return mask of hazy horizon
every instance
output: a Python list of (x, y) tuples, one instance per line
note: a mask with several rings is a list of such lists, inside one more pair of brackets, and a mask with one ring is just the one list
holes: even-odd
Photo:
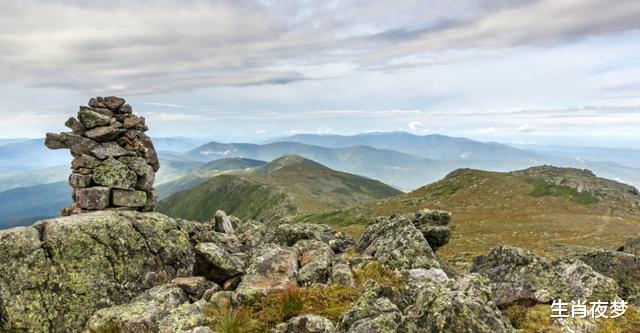
[(106, 1), (92, 4), (69, 0), (32, 0), (0, 3), (0, 17), (5, 27), (0, 34), (0, 120), (4, 126), (0, 137), (42, 137), (46, 133), (66, 130), (61, 124), (92, 96), (116, 95), (125, 97), (137, 113), (146, 117), (152, 137), (213, 136), (230, 141), (253, 142), (301, 133), (350, 134), (373, 131), (408, 131), (415, 134), (437, 134), (505, 143), (640, 148), (637, 138), (640, 115), (640, 2), (616, 6), (605, 0), (574, 1), (528, 0), (506, 1), (381, 1), (374, 6), (358, 1), (339, 3), (306, 1), (281, 3), (266, 1)]

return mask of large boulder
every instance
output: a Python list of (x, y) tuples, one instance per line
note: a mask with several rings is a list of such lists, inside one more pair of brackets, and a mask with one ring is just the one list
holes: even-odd
[(200, 243), (195, 246), (196, 258), (196, 273), (204, 275), (209, 279), (218, 283), (222, 284), (227, 280), (244, 272), (244, 268), (246, 264), (242, 257), (229, 252), (222, 247), (215, 243)]
[(180, 222), (160, 214), (129, 212), (103, 211), (41, 221), (31, 227), (22, 227), (0, 231), (0, 328), (1, 332), (79, 332), (87, 320), (96, 310), (129, 302), (138, 294), (153, 287), (170, 281), (176, 277), (191, 275), (195, 259), (188, 233), (182, 227)]
[(328, 245), (322, 242), (315, 240), (301, 240), (293, 247), (298, 251), (300, 268), (297, 275), (298, 281), (302, 286), (308, 286), (314, 283), (326, 283), (329, 277), (332, 260), (334, 253)]
[(376, 333), (407, 332), (407, 322), (400, 307), (394, 301), (398, 296), (394, 289), (370, 281), (365, 284), (363, 293), (358, 299), (351, 309), (340, 318), (338, 325), (338, 332), (359, 333)]
[(379, 217), (372, 220), (367, 226), (357, 245), (358, 250), (365, 256), (379, 261), (395, 269), (430, 268), (439, 268), (440, 266), (431, 248), (421, 232), (417, 229), (409, 218), (405, 216), (398, 216), (389, 218), (383, 217)]
[(555, 299), (615, 299), (618, 287), (615, 281), (597, 272), (580, 260), (567, 258), (555, 261), (551, 261), (537, 256), (527, 250), (509, 246), (500, 246), (493, 249), (487, 254), (475, 258), (471, 272), (484, 274), (490, 281), (494, 300), (498, 306), (507, 306), (513, 304), (521, 304), (530, 305), (538, 303), (548, 303)]
[(429, 282), (420, 289), (415, 304), (407, 308), (405, 312), (410, 332), (421, 333), (499, 333), (514, 332), (509, 321), (492, 301), (491, 289), (486, 278), (476, 274), (470, 274), (458, 280), (448, 280), (444, 282)]

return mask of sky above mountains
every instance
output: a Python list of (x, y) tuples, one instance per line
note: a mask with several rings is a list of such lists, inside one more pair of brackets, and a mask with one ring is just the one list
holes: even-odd
[(637, 130), (640, 126), (640, 2), (631, 0), (613, 2), (604, 0), (388, 1), (177, 1), (73, 1), (17, 0), (0, 2), (0, 109), (1, 137), (40, 137), (47, 131), (60, 131), (64, 121), (93, 95), (124, 95), (136, 110), (146, 116), (153, 136), (214, 136), (226, 140), (249, 141), (301, 133), (353, 133), (369, 131), (407, 130), (417, 134), (437, 133), (506, 142), (638, 147)]

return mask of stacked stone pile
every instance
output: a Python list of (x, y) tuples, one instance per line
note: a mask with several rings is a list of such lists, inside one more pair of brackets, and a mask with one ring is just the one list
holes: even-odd
[(69, 149), (74, 159), (71, 166), (72, 172), (69, 178), (69, 183), (74, 189), (72, 206), (63, 209), (62, 214), (67, 215), (106, 209), (115, 209), (149, 211), (155, 210), (157, 194), (153, 186), (155, 175), (160, 166), (156, 151), (151, 140), (145, 133), (148, 129), (145, 123), (145, 118), (134, 115), (131, 106), (122, 98), (112, 96), (91, 98), (87, 106), (81, 106), (77, 118), (70, 117), (65, 124), (72, 131), (56, 134), (47, 132), (45, 144), (49, 149)]

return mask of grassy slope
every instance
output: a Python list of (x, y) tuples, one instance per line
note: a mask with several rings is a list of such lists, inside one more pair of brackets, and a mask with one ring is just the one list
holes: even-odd
[(485, 253), (491, 248), (499, 244), (508, 244), (532, 249), (540, 255), (555, 256), (567, 250), (567, 246), (574, 250), (582, 246), (612, 248), (620, 244), (627, 236), (640, 234), (640, 215), (614, 213), (610, 208), (614, 204), (584, 193), (580, 194), (562, 186), (549, 186), (526, 177), (505, 173), (489, 172), (465, 169), (456, 172), (442, 180), (401, 196), (370, 203), (354, 208), (317, 214), (300, 215), (296, 221), (304, 222), (327, 223), (345, 228), (345, 230), (357, 235), (372, 216), (412, 212), (424, 208), (446, 209), (454, 214), (454, 238), (441, 251), (449, 259), (463, 266), (474, 256)]
[(254, 218), (258, 217), (277, 218), (307, 212), (316, 212), (350, 207), (372, 201), (397, 195), (401, 192), (377, 181), (329, 169), (315, 162), (298, 157), (289, 156), (278, 159), (262, 167), (237, 171), (233, 174), (227, 174), (214, 177), (206, 183), (189, 190), (177, 193), (162, 200), (158, 210), (172, 216), (204, 220), (210, 219), (218, 208), (242, 218)]

